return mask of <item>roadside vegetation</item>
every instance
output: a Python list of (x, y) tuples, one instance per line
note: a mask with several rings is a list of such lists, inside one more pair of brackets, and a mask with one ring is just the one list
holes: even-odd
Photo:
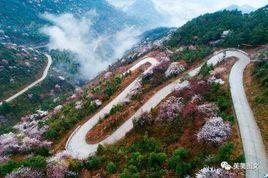
[[(39, 109), (47, 111), (48, 110), (52, 110), (63, 100), (67, 98), (74, 89), (72, 85), (65, 81), (63, 81), (55, 77), (48, 76), (41, 84), (31, 89), (26, 93), (25, 93), (12, 102), (10, 103), (4, 103), (0, 108), (0, 115), (8, 120), (7, 122), (0, 123), (0, 133), (6, 133), (12, 130), (12, 128), (19, 120), (20, 122), (21, 117), (34, 113)], [(54, 87), (58, 85), (60, 88)], [(57, 98), (57, 100), (54, 99)]]
[(249, 67), (248, 67), (245, 78), (247, 95), (250, 104), (253, 110), (257, 123), (259, 127), (267, 150), (268, 146), (268, 80), (267, 75), (268, 77), (268, 63), (267, 58), (268, 56), (267, 49), (263, 49), (263, 50), (258, 51), (256, 56), (255, 59), (260, 61), (256, 62)]
[(194, 49), (192, 49), (189, 47), (182, 47), (182, 49), (180, 51), (176, 52), (171, 56), (171, 60), (175, 62), (176, 61), (185, 60), (185, 62), (189, 65), (191, 65), (196, 62), (202, 60), (211, 53), (212, 49), (210, 47), (206, 46), (193, 46)]

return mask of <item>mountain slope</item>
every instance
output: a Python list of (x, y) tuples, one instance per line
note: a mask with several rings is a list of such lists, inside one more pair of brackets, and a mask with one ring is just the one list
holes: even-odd
[[(172, 47), (180, 45), (195, 44), (214, 44), (226, 46), (231, 46), (236, 47), (243, 44), (256, 45), (264, 44), (268, 42), (268, 6), (266, 6), (253, 12), (249, 14), (243, 14), (239, 11), (221, 11), (210, 14), (206, 14), (192, 20), (187, 23), (176, 31), (171, 39), (167, 44), (167, 45)], [(227, 35), (223, 35), (224, 30)]]
[(42, 74), (43, 69), (46, 65), (46, 57), (38, 52), (31, 49), (26, 48), (22, 47), (8, 45), (6, 46), (0, 44), (0, 84), (1, 82), (0, 89), (0, 102), (12, 95), (22, 88), (31, 83), (38, 78), (38, 76)]
[(40, 34), (39, 35), (38, 29), (44, 25), (50, 24), (39, 16), (45, 12), (57, 15), (64, 13), (72, 13), (77, 17), (85, 15), (89, 11), (94, 11), (97, 15), (93, 22), (93, 28), (98, 32), (105, 33), (109, 33), (117, 31), (122, 29), (126, 25), (136, 25), (140, 23), (132, 18), (128, 17), (125, 13), (115, 8), (104, 0), (89, 0), (91, 1), (83, 0), (64, 0), (60, 1), (50, 0), (45, 0), (41, 1), (35, 0), (0, 0), (1, 11), (0, 12), (0, 29), (3, 30), (5, 35), (9, 36), (10, 40), (14, 42), (23, 43), (38, 43), (43, 42), (46, 38)]

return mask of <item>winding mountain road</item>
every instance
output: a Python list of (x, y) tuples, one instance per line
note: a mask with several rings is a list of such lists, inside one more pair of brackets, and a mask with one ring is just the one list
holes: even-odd
[[(267, 158), (260, 132), (248, 103), (243, 86), (243, 71), (250, 62), (250, 59), (246, 53), (242, 51), (234, 49), (228, 49), (214, 54), (207, 62), (208, 64), (215, 65), (226, 58), (233, 57), (238, 58), (238, 60), (232, 68), (229, 78), (230, 88), (235, 111), (237, 117), (245, 155), (247, 163), (257, 163), (259, 167), (253, 170), (246, 170), (246, 178), (263, 178), (268, 168)], [(179, 79), (161, 89), (153, 96), (131, 117), (111, 135), (99, 143), (97, 144), (88, 144), (86, 141), (86, 134), (98, 123), (99, 119), (109, 112), (113, 105), (115, 105), (124, 100), (127, 95), (139, 80), (137, 79), (128, 86), (125, 90), (106, 106), (83, 125), (78, 127), (70, 137), (66, 145), (66, 149), (74, 158), (85, 159), (89, 156), (95, 154), (96, 151), (99, 144), (111, 144), (123, 138), (133, 127), (132, 119), (140, 116), (143, 112), (148, 111), (155, 107), (176, 88), (182, 88), (187, 86), (189, 82)], [(153, 58), (145, 58), (130, 69), (130, 70), (134, 70), (147, 62), (151, 63), (151, 67), (144, 72), (148, 72), (153, 66), (159, 63)], [(199, 73), (201, 66), (188, 72), (189, 77), (194, 77)]]
[(12, 96), (5, 100), (5, 102), (10, 102), (27, 91), (36, 85), (41, 82), (47, 77), (49, 69), (52, 63), (52, 59), (50, 55), (46, 54), (44, 55), (47, 57), (48, 61), (47, 65), (44, 71), (43, 72), (42, 77), (37, 80), (20, 91)]
[[(68, 140), (66, 146), (66, 150), (74, 157), (80, 159), (84, 159), (88, 157), (90, 155), (95, 153), (99, 144), (89, 145), (86, 141), (86, 136), (89, 130), (90, 130), (97, 124), (99, 120), (109, 113), (113, 106), (125, 101), (126, 97), (139, 82), (139, 78), (137, 78), (114, 99), (108, 104), (83, 125), (78, 127), (73, 133)], [(137, 69), (141, 66), (149, 62), (151, 66), (144, 72), (143, 71), (144, 74), (148, 72), (155, 66), (160, 62), (154, 58), (145, 58), (137, 63), (127, 71), (133, 71)]]

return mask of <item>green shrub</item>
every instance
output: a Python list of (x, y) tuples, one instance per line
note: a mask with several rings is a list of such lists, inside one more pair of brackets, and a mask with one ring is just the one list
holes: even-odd
[(5, 163), (0, 165), (0, 177), (3, 176), (4, 176), (9, 173), (13, 171), (13, 170), (18, 168), (22, 165), (21, 164), (12, 160), (10, 160)]
[(99, 168), (100, 167), (102, 162), (100, 157), (96, 156), (91, 156), (93, 157), (89, 157), (86, 163), (86, 165), (87, 169), (91, 170), (95, 170)]
[(149, 156), (148, 163), (150, 167), (158, 167), (160, 166), (166, 161), (167, 157), (165, 153), (157, 153), (153, 152), (149, 154)]
[(114, 105), (110, 111), (110, 115), (113, 115), (119, 112), (122, 112), (123, 108), (123, 105), (119, 104), (118, 105)]
[(234, 149), (234, 144), (229, 142), (225, 143), (219, 147), (218, 156), (220, 162), (225, 161), (230, 162), (231, 160), (231, 155)]
[(213, 70), (213, 66), (212, 65), (208, 65), (207, 62), (203, 65), (202, 66), (199, 73), (200, 74), (203, 76), (208, 76), (209, 75), (211, 70)]
[(69, 167), (70, 171), (79, 172), (83, 169), (84, 165), (82, 161), (72, 159), (69, 164)]
[(258, 104), (264, 104), (265, 102), (264, 98), (260, 97), (256, 97), (255, 99), (255, 103)]
[(130, 152), (136, 152), (134, 151), (138, 152), (143, 153), (154, 152), (152, 151), (158, 152), (160, 149), (160, 143), (154, 138), (149, 138), (148, 136), (144, 136), (144, 137), (136, 142), (129, 148)]
[(54, 129), (53, 128), (49, 128), (48, 131), (47, 131), (44, 133), (44, 137), (47, 139), (53, 139), (51, 140), (58, 138), (59, 136), (58, 132)]
[(29, 158), (27, 160), (23, 161), (22, 165), (26, 167), (29, 167), (41, 169), (45, 169), (47, 165), (46, 160), (43, 156), (37, 156)]
[(48, 148), (44, 147), (40, 147), (42, 148), (38, 148), (34, 150), (34, 153), (38, 155), (46, 157), (50, 156), (50, 152)]
[(217, 104), (218, 106), (221, 111), (225, 111), (228, 107), (229, 106), (229, 102), (227, 98), (224, 96), (218, 96), (217, 100)]
[(127, 165), (132, 165), (139, 169), (140, 170), (145, 169), (147, 165), (148, 159), (148, 157), (144, 155), (143, 155), (139, 152), (134, 152), (134, 154), (133, 152), (129, 158), (128, 157)]
[(182, 177), (186, 175), (191, 168), (192, 167), (190, 163), (180, 162), (178, 163), (177, 164), (175, 170), (177, 176)]
[(187, 149), (183, 148), (179, 148), (177, 149), (173, 152), (173, 153), (172, 157), (168, 160), (168, 164), (170, 168), (175, 169), (177, 165), (177, 163), (178, 163), (187, 155), (189, 151)]
[(232, 162), (237, 163), (245, 163), (245, 155), (243, 154), (240, 155)]
[(138, 178), (140, 177), (136, 166), (130, 165), (126, 168), (125, 167), (123, 171), (120, 175), (120, 178)]
[(100, 155), (104, 153), (105, 149), (105, 147), (103, 145), (99, 144), (97, 150), (97, 155)]
[(117, 167), (113, 162), (109, 162), (107, 165), (106, 169), (109, 174), (112, 174), (116, 173), (117, 169)]
[(3, 102), (1, 106), (0, 104), (0, 113), (9, 113), (12, 109), (11, 105), (9, 103), (5, 102)]
[(168, 165), (171, 169), (175, 170), (177, 176), (181, 177), (185, 176), (192, 167), (191, 163), (187, 163), (185, 160), (186, 156), (187, 155), (189, 151), (187, 149), (183, 148), (179, 148), (174, 151), (172, 156), (168, 161)]

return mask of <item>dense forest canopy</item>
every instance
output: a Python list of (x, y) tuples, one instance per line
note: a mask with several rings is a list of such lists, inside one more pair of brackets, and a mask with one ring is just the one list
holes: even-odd
[[(268, 5), (258, 10), (249, 14), (242, 14), (242, 12), (236, 10), (234, 11), (220, 11), (210, 14), (206, 14), (198, 17), (190, 21), (176, 31), (171, 38), (166, 44), (170, 47), (175, 47), (181, 45), (187, 45), (194, 44), (192, 45), (203, 44), (205, 45), (210, 44), (215, 44), (219, 46), (232, 47), (236, 47), (243, 44), (255, 45), (259, 45), (264, 44), (268, 42)], [(224, 31), (229, 31), (228, 35), (224, 39), (222, 35)]]

